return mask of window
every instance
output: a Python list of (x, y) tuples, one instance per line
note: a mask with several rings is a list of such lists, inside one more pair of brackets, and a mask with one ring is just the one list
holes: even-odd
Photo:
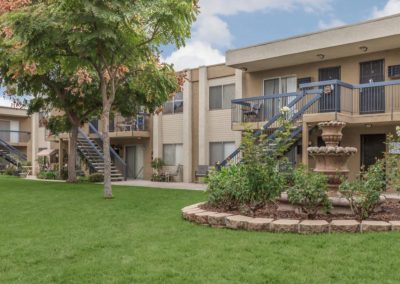
[(183, 163), (183, 145), (181, 144), (164, 144), (163, 147), (163, 159), (165, 163), (166, 166), (174, 166), (179, 164), (182, 165)]
[(183, 93), (181, 92), (177, 92), (174, 97), (164, 104), (163, 109), (163, 114), (173, 114), (182, 113), (183, 111)]
[(228, 155), (232, 154), (235, 150), (235, 143), (233, 142), (213, 142), (211, 143), (210, 144), (210, 165), (214, 166), (216, 164), (223, 161)]
[(210, 87), (209, 92), (209, 108), (210, 110), (221, 109), (230, 109), (231, 107), (231, 102), (235, 97), (235, 84), (231, 84), (227, 85), (223, 85)]

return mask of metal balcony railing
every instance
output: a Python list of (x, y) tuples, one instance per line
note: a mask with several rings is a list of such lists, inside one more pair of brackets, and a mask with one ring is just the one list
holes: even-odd
[(22, 131), (4, 130), (0, 130), (0, 139), (4, 141), (9, 144), (14, 144), (25, 143), (29, 142), (31, 133), (30, 132)]
[[(144, 131), (148, 131), (149, 119), (149, 114), (145, 113), (141, 113), (133, 117), (125, 117), (120, 115), (116, 115), (110, 119), (109, 132), (113, 133), (116, 132), (125, 132)], [(99, 128), (99, 120), (91, 120), (92, 127), (99, 131), (102, 131)], [(90, 133), (93, 133), (93, 129), (90, 129)]]
[(337, 80), (301, 84), (299, 92), (293, 93), (238, 99), (232, 101), (232, 124), (238, 124), (250, 122), (268, 122), (284, 107), (289, 105), (293, 101), (302, 96), (299, 102), (291, 107), (291, 112), (296, 112), (296, 110), (307, 104), (312, 97), (311, 93), (317, 91), (321, 91), (321, 98), (314, 104), (307, 109), (304, 114), (329, 113), (342, 113), (354, 115), (380, 114), (392, 114), (396, 112), (400, 112), (400, 80), (380, 82), (364, 84), (350, 84)]

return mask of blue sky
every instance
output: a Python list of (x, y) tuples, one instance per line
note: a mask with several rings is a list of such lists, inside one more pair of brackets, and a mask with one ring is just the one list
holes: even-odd
[(187, 45), (179, 51), (172, 46), (163, 47), (163, 59), (170, 63), (174, 63), (177, 70), (224, 62), (224, 54), (227, 49), (232, 49), (324, 29), (390, 15), (400, 12), (400, 0), (199, 0), (201, 12), (192, 29), (192, 37), (187, 41)]

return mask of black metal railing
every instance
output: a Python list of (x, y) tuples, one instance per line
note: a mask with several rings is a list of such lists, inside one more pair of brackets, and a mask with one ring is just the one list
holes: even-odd
[(1, 139), (9, 144), (14, 144), (25, 143), (29, 142), (29, 141), (31, 137), (31, 133), (26, 131), (22, 131), (4, 130), (0, 130), (0, 139)]

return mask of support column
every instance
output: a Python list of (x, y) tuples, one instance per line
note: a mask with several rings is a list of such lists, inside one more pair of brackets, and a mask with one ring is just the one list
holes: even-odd
[(158, 114), (154, 114), (153, 117), (153, 159), (157, 158), (161, 158), (163, 157), (162, 148), (162, 113)]
[[(235, 72), (235, 99), (239, 99), (243, 98), (243, 71), (239, 69), (236, 69)], [(240, 131), (236, 131), (235, 134), (235, 144), (237, 148), (240, 147), (242, 139), (242, 132)]]
[(183, 87), (183, 161), (184, 165), (183, 174), (183, 182), (192, 182), (192, 148), (193, 150), (192, 143), (192, 91), (191, 72), (189, 69), (186, 73), (186, 80)]
[(39, 144), (38, 138), (39, 126), (39, 113), (33, 113), (31, 117), (31, 155), (32, 171), (32, 175), (35, 176), (37, 175), (39, 170), (38, 167), (37, 157)]
[(61, 172), (64, 166), (64, 149), (63, 140), (61, 139), (59, 139), (59, 146), (58, 144), (59, 152), (59, 171)]
[(203, 66), (199, 68), (199, 165), (208, 165), (209, 163), (208, 145), (207, 128), (208, 96), (208, 86), (207, 71), (207, 67)]
[(303, 122), (302, 131), (302, 163), (307, 169), (309, 165), (309, 160), (308, 153), (307, 149), (309, 144), (309, 133), (308, 126), (307, 122)]

